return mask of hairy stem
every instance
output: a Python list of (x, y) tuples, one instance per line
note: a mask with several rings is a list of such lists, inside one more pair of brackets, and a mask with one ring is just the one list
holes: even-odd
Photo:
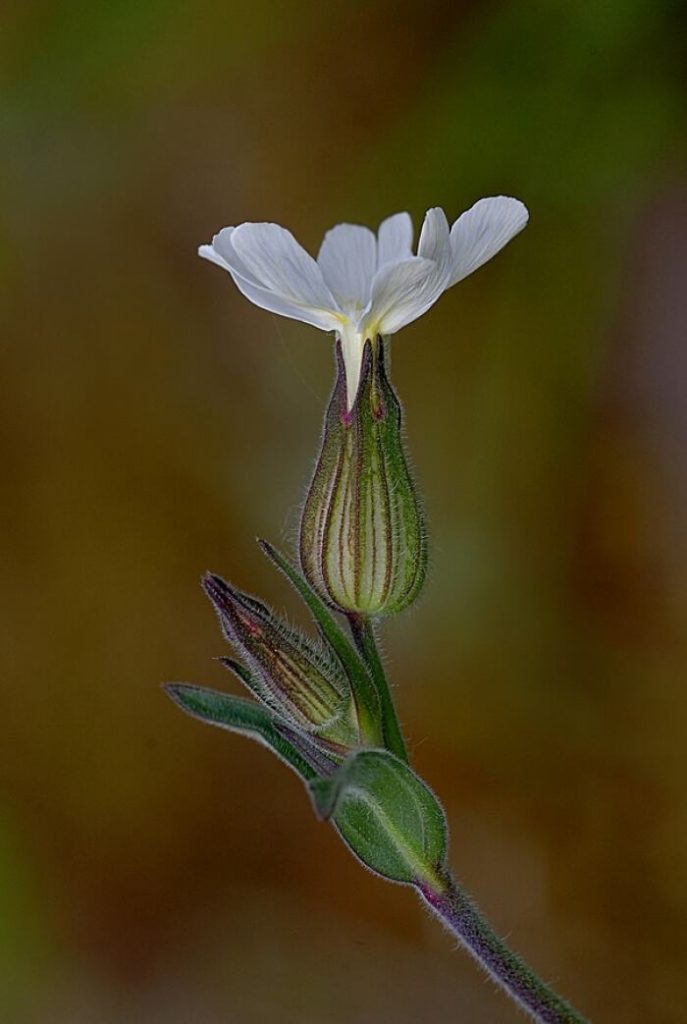
[(406, 747), (376, 642), (372, 620), (366, 616), (350, 612), (348, 617), (354, 640), (370, 671), (379, 697), (385, 741), (389, 750), (407, 763), (408, 757)]
[(418, 884), (418, 889), (424, 901), (441, 921), (493, 980), (538, 1024), (590, 1024), (584, 1017), (536, 976), (530, 968), (496, 935), (475, 904), (454, 878), (447, 874), (439, 885)]

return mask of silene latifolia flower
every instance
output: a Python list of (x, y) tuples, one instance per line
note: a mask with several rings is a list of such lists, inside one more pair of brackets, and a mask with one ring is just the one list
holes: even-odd
[(383, 221), (377, 233), (361, 225), (340, 224), (326, 233), (316, 260), (303, 249), (287, 229), (271, 223), (249, 223), (223, 229), (198, 253), (229, 271), (239, 290), (257, 306), (335, 333), (337, 345), (337, 379), (325, 419), (321, 450), (305, 503), (301, 525), (300, 550), (302, 569), (312, 585), (330, 605), (349, 614), (376, 615), (399, 612), (418, 595), (426, 572), (425, 527), (403, 449), (400, 405), (385, 368), (385, 339), (425, 313), (448, 288), (473, 272), (498, 252), (528, 222), (527, 208), (517, 199), (501, 196), (479, 200), (450, 226), (442, 208), (429, 209), (424, 219), (416, 254), (412, 252), (413, 230), (409, 213), (398, 213)]
[(416, 256), (412, 251), (412, 227), (408, 213), (386, 219), (376, 234), (361, 226), (339, 225), (326, 235), (316, 261), (305, 252), (286, 229), (273, 224), (247, 224), (222, 230), (200, 253), (229, 271), (241, 292), (257, 305), (335, 333), (337, 374), (324, 422), (320, 451), (302, 512), (299, 569), (265, 540), (261, 549), (305, 603), (319, 634), (317, 641), (287, 624), (263, 603), (210, 573), (203, 584), (237, 657), (220, 659), (241, 679), (256, 700), (185, 683), (166, 684), (166, 693), (182, 710), (201, 721), (258, 740), (295, 771), (306, 786), (318, 819), (330, 821), (359, 862), (382, 878), (409, 886), (511, 999), (537, 1024), (590, 1024), (501, 941), (449, 869), (447, 819), (440, 801), (411, 765), (376, 639), (373, 617), (399, 611), (415, 599), (425, 576), (426, 532), (403, 446), (401, 407), (388, 374), (388, 337), (426, 311), (443, 291), (487, 261), (525, 225), (528, 212), (518, 200), (501, 197), (479, 201), (450, 227), (441, 209), (430, 210), (425, 217)]

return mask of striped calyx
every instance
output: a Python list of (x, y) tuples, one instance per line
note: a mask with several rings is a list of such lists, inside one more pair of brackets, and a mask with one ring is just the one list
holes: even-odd
[(359, 388), (352, 408), (348, 410), (345, 371), (340, 345), (337, 345), (337, 377), (325, 417), (321, 449), (303, 509), (300, 534), (300, 556), (303, 572), (313, 586), (330, 605), (343, 612), (370, 616), (396, 614), (416, 599), (425, 577), (427, 557), (425, 523), (403, 449), (401, 406), (385, 370), (384, 338), (365, 341)]
[(333, 752), (343, 752), (358, 739), (357, 721), (348, 681), (341, 667), (307, 637), (288, 626), (261, 602), (231, 586), (218, 576), (209, 573), (203, 580), (204, 588), (216, 610), (225, 636), (241, 656), (249, 671), (242, 669), (229, 659), (222, 659), (254, 693), (257, 697), (283, 720), (301, 731), (315, 734), (330, 745)]

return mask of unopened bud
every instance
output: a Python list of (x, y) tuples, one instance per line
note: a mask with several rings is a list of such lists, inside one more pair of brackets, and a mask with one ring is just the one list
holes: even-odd
[(365, 342), (359, 388), (352, 409), (347, 408), (345, 372), (340, 348), (337, 344), (337, 377), (325, 418), (321, 450), (303, 510), (300, 538), (300, 555), (303, 571), (312, 585), (329, 604), (341, 611), (369, 615), (387, 615), (401, 611), (417, 597), (425, 577), (427, 560), (425, 523), (410, 474), (403, 446), (400, 403), (385, 371), (383, 338)]
[[(315, 733), (344, 750), (357, 740), (357, 730), (349, 686), (342, 670), (317, 649), (309, 639), (289, 627), (259, 601), (237, 590), (216, 575), (208, 574), (203, 581), (204, 588), (217, 611), (225, 636), (241, 655), (254, 674), (259, 687), (255, 693), (278, 714), (301, 730)], [(252, 676), (241, 673), (242, 680), (248, 683)]]

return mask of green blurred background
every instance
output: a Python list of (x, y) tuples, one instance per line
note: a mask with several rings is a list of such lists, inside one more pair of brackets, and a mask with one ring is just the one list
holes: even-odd
[(687, 263), (686, 6), (679, 0), (328, 2), (132, 0), (9, 0), (0, 13), (2, 396), (0, 405), (3, 653), (0, 773), (0, 1004), (6, 1024), (280, 1024), (454, 1021), (514, 1024), (519, 1018), (405, 891), (364, 874), (329, 829), (315, 821), (298, 781), (262, 749), (184, 718), (161, 694), (159, 682), (172, 679), (234, 687), (214, 658), (225, 650), (197, 582), (211, 568), (301, 618), (295, 601), (252, 543), (256, 535), (291, 544), (333, 370), (328, 336), (255, 309), (194, 250), (224, 224), (263, 219), (286, 224), (312, 251), (329, 225), (346, 220), (374, 224), (393, 211), (443, 205), (451, 220), (483, 194), (515, 194), (531, 207), (531, 225), (504, 252), (393, 341), (394, 378), (406, 405), (409, 441), (431, 524), (433, 570), (421, 604), (385, 629), (388, 662), (417, 766), (445, 800), (452, 825), (452, 863), (503, 935), (597, 1023), (683, 1022), (687, 904), (685, 791), (687, 570)]

